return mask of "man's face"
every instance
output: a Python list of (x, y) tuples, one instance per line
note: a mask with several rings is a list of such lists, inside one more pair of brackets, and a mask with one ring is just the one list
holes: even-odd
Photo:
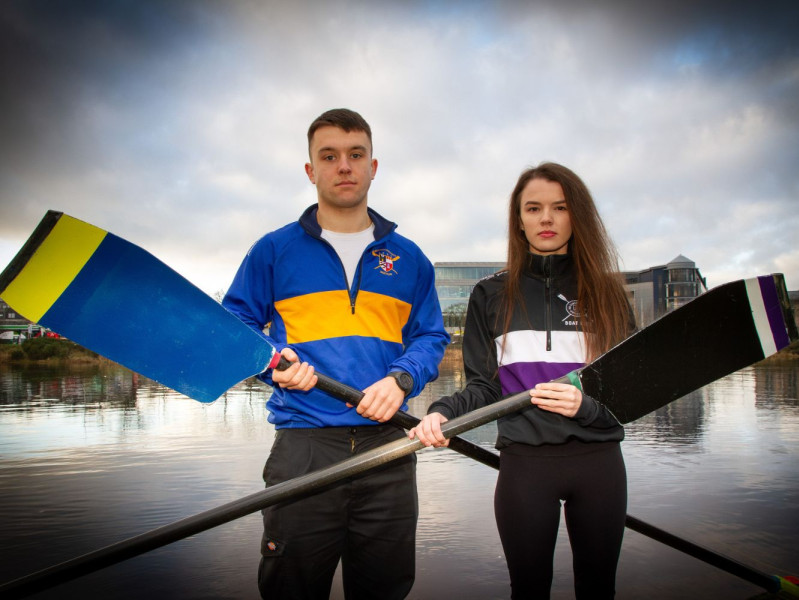
[(304, 166), (310, 181), (316, 185), (319, 202), (335, 208), (351, 208), (367, 202), (367, 194), (377, 168), (377, 161), (371, 157), (371, 146), (367, 134), (361, 131), (353, 131), (347, 132), (340, 128), (332, 126), (326, 126), (318, 129), (313, 135), (310, 146), (310, 162)]

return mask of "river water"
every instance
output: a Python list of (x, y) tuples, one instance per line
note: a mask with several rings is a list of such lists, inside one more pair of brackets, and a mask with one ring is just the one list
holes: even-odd
[[(22, 367), (0, 366), (0, 579), (1, 583), (259, 491), (261, 471), (275, 432), (266, 420), (264, 401), (269, 389), (254, 381), (243, 382), (212, 404), (201, 404), (116, 366)], [(629, 514), (769, 574), (799, 575), (799, 359), (763, 362), (725, 378), (627, 426), (623, 447), (629, 478)], [(417, 549), (417, 580), (410, 599), (479, 599), (509, 598), (508, 577), (494, 522), (492, 503), (496, 472), (446, 449), (420, 451), (418, 467), (420, 510)], [(255, 599), (261, 523), (256, 513), (35, 595), (39, 598)], [(758, 587), (627, 529), (619, 566), (617, 599), (746, 599), (763, 592)], [(447, 353), (440, 378), (411, 403), (410, 412), (420, 417), (433, 399), (459, 388), (464, 382), (458, 357)], [(562, 524), (556, 556), (552, 599), (573, 598), (568, 539)], [(492, 423), (463, 436), (492, 449), (496, 427)], [(341, 598), (338, 580), (331, 598)]]

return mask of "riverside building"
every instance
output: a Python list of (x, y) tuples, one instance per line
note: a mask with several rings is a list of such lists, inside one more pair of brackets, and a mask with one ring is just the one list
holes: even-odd
[[(635, 315), (637, 326), (643, 328), (665, 314), (685, 304), (692, 299), (707, 291), (706, 281), (693, 261), (681, 254), (666, 264), (652, 267), (639, 271), (626, 271), (622, 273), (629, 301)], [(457, 334), (462, 330), (468, 299), (477, 281), (505, 268), (505, 262), (435, 262), (435, 284), (448, 332)]]

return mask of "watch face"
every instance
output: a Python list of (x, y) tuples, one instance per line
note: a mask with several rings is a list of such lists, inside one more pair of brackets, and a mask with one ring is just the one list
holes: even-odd
[(407, 392), (411, 391), (413, 385), (413, 381), (409, 374), (405, 373), (402, 373), (399, 378), (400, 382), (402, 388)]
[(403, 372), (398, 372), (396, 373), (392, 373), (392, 375), (396, 380), (400, 388), (407, 394), (413, 389), (413, 380), (411, 376), (407, 373)]

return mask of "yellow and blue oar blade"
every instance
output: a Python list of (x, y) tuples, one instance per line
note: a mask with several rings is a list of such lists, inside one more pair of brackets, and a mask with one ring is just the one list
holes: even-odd
[(235, 384), (272, 366), (272, 361), (279, 358), (271, 344), (206, 294), (154, 256), (135, 245), (106, 231), (59, 212), (49, 211), (24, 246), (0, 276), (0, 296), (21, 315), (135, 371), (199, 401), (212, 402)]

